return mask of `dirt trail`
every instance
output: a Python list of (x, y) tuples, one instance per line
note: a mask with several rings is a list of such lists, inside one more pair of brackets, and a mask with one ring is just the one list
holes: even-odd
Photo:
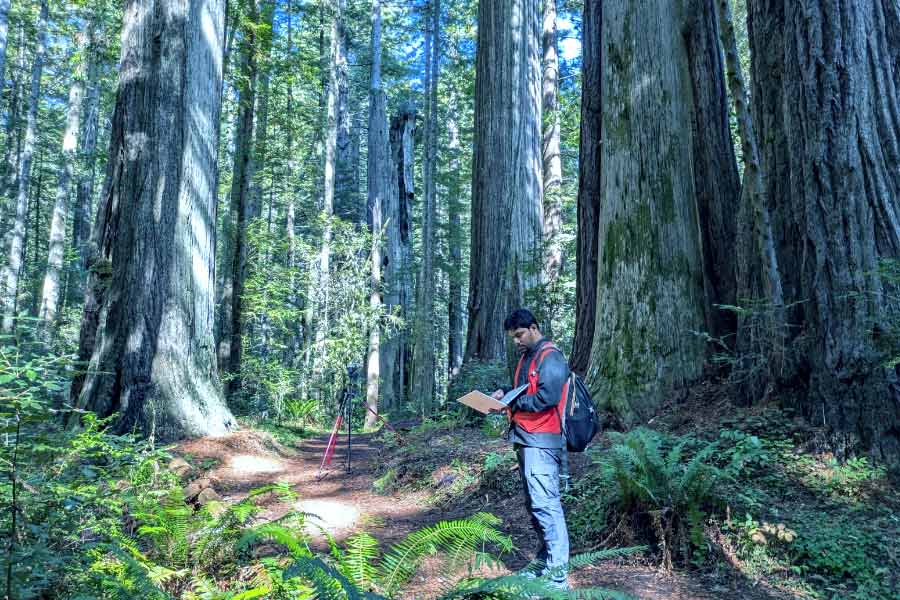
[[(536, 543), (520, 498), (469, 498), (457, 506), (439, 508), (429, 505), (425, 492), (382, 495), (372, 492), (373, 468), (380, 458), (380, 447), (370, 434), (354, 435), (351, 452), (351, 472), (346, 471), (347, 448), (345, 435), (340, 439), (328, 470), (320, 477), (319, 467), (328, 439), (328, 435), (307, 439), (298, 449), (285, 448), (266, 434), (246, 430), (218, 438), (205, 438), (184, 443), (177, 450), (195, 465), (217, 462), (202, 474), (225, 501), (238, 501), (254, 489), (278, 481), (288, 482), (299, 495), (299, 502), (291, 507), (274, 499), (265, 505), (264, 518), (277, 518), (293, 508), (315, 514), (321, 518), (319, 524), (339, 541), (359, 530), (368, 531), (386, 545), (398, 540), (411, 531), (443, 520), (463, 517), (480, 510), (487, 510), (504, 518), (504, 530), (512, 536), (517, 548), (531, 549)], [(628, 593), (641, 600), (707, 600), (711, 599), (772, 600), (792, 597), (734, 577), (697, 581), (680, 574), (669, 575), (649, 566), (622, 561), (580, 569), (570, 575), (570, 582), (575, 588), (600, 586)], [(447, 571), (438, 559), (427, 560), (401, 597), (405, 599), (425, 599), (434, 597), (437, 589), (446, 583)], [(528, 558), (525, 552), (519, 551), (504, 559), (504, 567), (495, 574), (506, 574), (523, 566)], [(322, 534), (314, 534), (315, 546), (324, 550), (325, 544)]]

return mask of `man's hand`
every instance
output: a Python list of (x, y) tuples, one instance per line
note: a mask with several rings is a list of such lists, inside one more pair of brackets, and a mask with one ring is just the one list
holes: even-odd
[[(497, 414), (506, 413), (508, 419), (511, 418), (510, 408), (506, 407), (501, 407), (503, 408), (491, 409), (489, 414)], [(491, 397), (497, 400), (501, 400), (505, 395), (504, 391), (501, 388), (491, 394)]]

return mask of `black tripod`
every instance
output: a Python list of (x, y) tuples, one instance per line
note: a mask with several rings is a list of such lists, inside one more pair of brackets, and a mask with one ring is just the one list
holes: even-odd
[(331, 462), (342, 423), (346, 420), (347, 428), (347, 454), (346, 471), (349, 475), (351, 471), (352, 437), (352, 402), (354, 387), (354, 382), (357, 378), (359, 370), (358, 366), (352, 365), (347, 369), (348, 375), (348, 383), (344, 387), (333, 429), (331, 434), (316, 478), (321, 479), (324, 475), (324, 470)]

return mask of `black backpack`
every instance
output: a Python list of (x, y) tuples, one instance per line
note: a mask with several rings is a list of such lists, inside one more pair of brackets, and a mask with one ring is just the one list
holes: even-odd
[(589, 445), (595, 436), (601, 429), (599, 415), (592, 398), (582, 378), (574, 372), (570, 374), (568, 399), (565, 405), (565, 413), (561, 418), (561, 423), (568, 451), (573, 452), (583, 452)]

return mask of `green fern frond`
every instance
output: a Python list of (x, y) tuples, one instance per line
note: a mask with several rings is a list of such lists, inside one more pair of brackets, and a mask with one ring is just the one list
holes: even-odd
[(361, 595), (360, 591), (340, 572), (317, 557), (300, 557), (284, 572), (283, 576), (285, 580), (295, 577), (299, 577), (309, 582), (314, 587), (318, 600), (364, 600), (368, 598), (386, 600), (379, 596), (372, 594)]
[(292, 557), (310, 556), (312, 554), (302, 536), (298, 535), (297, 531), (273, 522), (267, 522), (245, 530), (235, 545), (236, 550), (243, 550), (259, 542), (275, 543), (285, 547), (290, 553)]
[(520, 600), (524, 598), (539, 598), (543, 600), (583, 599), (600, 600), (634, 600), (631, 596), (620, 592), (599, 588), (585, 588), (569, 591), (561, 591), (548, 586), (547, 582), (515, 575), (511, 575), (489, 579), (470, 579), (459, 583), (455, 589), (441, 596), (439, 600), (453, 600), (469, 598), (477, 598), (481, 600)]
[(570, 569), (575, 569), (603, 561), (641, 553), (647, 550), (648, 546), (636, 546), (632, 547), (616, 548), (583, 553), (570, 558), (569, 565)]
[(360, 589), (369, 589), (376, 580), (378, 572), (375, 563), (379, 555), (379, 542), (369, 534), (364, 532), (353, 535), (345, 543), (345, 548), (339, 559), (339, 569), (346, 576)]
[(494, 529), (494, 525), (499, 522), (494, 516), (480, 513), (470, 518), (453, 521), (444, 521), (411, 533), (403, 541), (392, 547), (390, 551), (384, 558), (380, 566), (382, 586), (388, 593), (392, 593), (403, 583), (411, 578), (424, 557), (439, 551), (451, 552), (458, 557), (465, 552), (474, 555), (479, 545), (494, 544), (503, 552), (511, 551), (512, 543), (509, 537)]

